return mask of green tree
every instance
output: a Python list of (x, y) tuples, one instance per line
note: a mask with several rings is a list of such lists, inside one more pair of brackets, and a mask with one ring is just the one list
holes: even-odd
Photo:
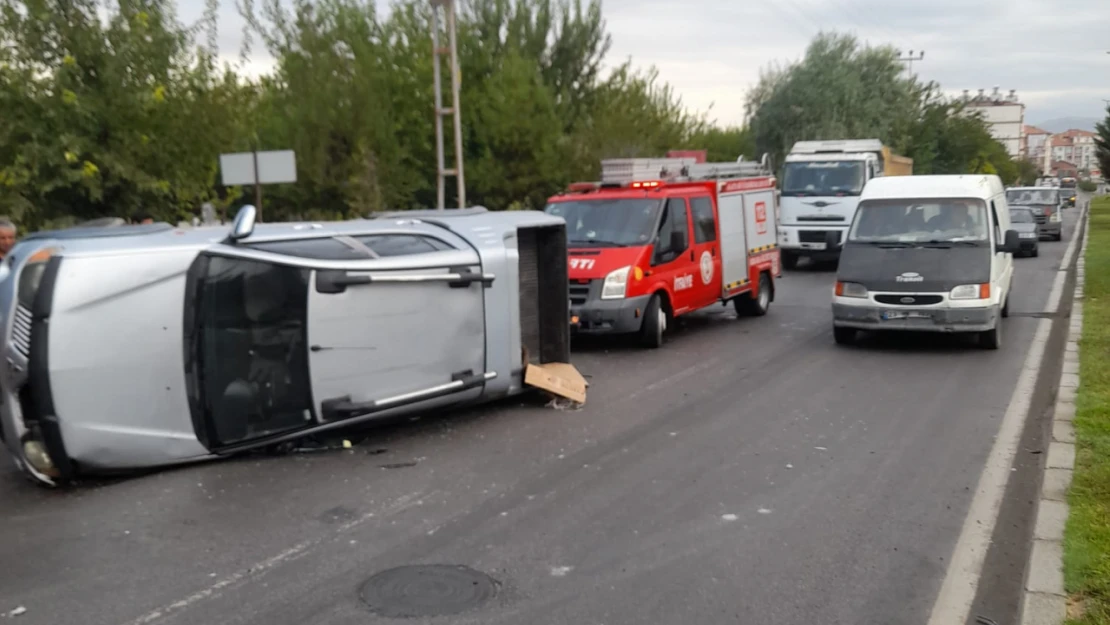
[(760, 153), (769, 152), (777, 163), (797, 140), (879, 138), (899, 148), (910, 120), (917, 109), (918, 96), (914, 81), (905, 78), (895, 50), (890, 46), (876, 47), (862, 46), (854, 37), (832, 33), (821, 33), (811, 42), (802, 61), (782, 67), (773, 67), (763, 72), (760, 80), (747, 98), (747, 108), (756, 147)]
[(1108, 104), (1106, 111), (1107, 115), (1103, 121), (1096, 125), (1097, 136), (1095, 138), (1096, 146), (1096, 156), (1104, 179), (1110, 179), (1110, 104)]
[(105, 5), (90, 0), (0, 0), (0, 103), (6, 118), (0, 133), (0, 207), (29, 227), (110, 215), (124, 216), (140, 207), (172, 220), (189, 215), (201, 201), (214, 197), (215, 158), (238, 132), (233, 103), (241, 96), (235, 76), (217, 74), (207, 53), (195, 51), (191, 43), (195, 32), (178, 24), (169, 0), (132, 0), (111, 6), (105, 20), (98, 11)]

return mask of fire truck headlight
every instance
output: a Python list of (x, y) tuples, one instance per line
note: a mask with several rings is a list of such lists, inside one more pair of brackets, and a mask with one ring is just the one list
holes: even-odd
[(628, 280), (631, 270), (631, 266), (627, 266), (615, 270), (609, 273), (605, 278), (602, 289), (601, 299), (620, 299), (625, 297)]

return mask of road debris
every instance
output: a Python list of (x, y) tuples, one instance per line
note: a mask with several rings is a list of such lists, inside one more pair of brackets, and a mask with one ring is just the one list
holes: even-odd
[(766, 508), (759, 508), (758, 511), (759, 514), (771, 514), (773, 510)]
[(725, 514), (721, 517), (723, 521), (728, 521), (730, 522), (738, 520), (738, 515), (734, 514)]
[(27, 612), (27, 608), (23, 606), (19, 606), (9, 612), (8, 612), (6, 616), (11, 617), (17, 617), (22, 615)]

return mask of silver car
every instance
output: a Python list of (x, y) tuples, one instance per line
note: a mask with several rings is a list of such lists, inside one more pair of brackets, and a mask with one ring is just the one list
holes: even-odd
[(1006, 196), (1007, 204), (1011, 207), (1024, 207), (1032, 210), (1036, 221), (1039, 236), (1058, 241), (1062, 240), (1062, 222), (1061, 209), (1063, 205), (1063, 197), (1060, 190), (1054, 187), (1014, 187), (1006, 189)]
[(255, 209), (245, 206), (231, 228), (179, 229), (163, 224), (65, 230), (31, 235), (15, 247), (0, 269), (0, 345), (5, 357), (0, 372), (0, 418), (4, 442), (25, 474), (50, 486), (81, 475), (186, 463), (270, 445), (382, 417), (501, 397), (522, 391), (525, 363), (566, 362), (570, 355), (564, 220), (533, 211), (494, 213), (479, 209), (398, 213), (347, 222), (254, 224)]

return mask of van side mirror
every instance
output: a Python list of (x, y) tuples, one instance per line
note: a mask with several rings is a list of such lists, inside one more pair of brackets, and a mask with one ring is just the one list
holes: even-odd
[(1020, 240), (1018, 232), (1014, 230), (1006, 230), (1004, 237), (1004, 242), (996, 247), (999, 248), (995, 251), (1016, 254), (1020, 252)]
[(237, 213), (230, 232), (228, 236), (228, 242), (234, 242), (249, 237), (253, 232), (257, 215), (257, 211), (255, 207), (251, 205), (245, 205)]

